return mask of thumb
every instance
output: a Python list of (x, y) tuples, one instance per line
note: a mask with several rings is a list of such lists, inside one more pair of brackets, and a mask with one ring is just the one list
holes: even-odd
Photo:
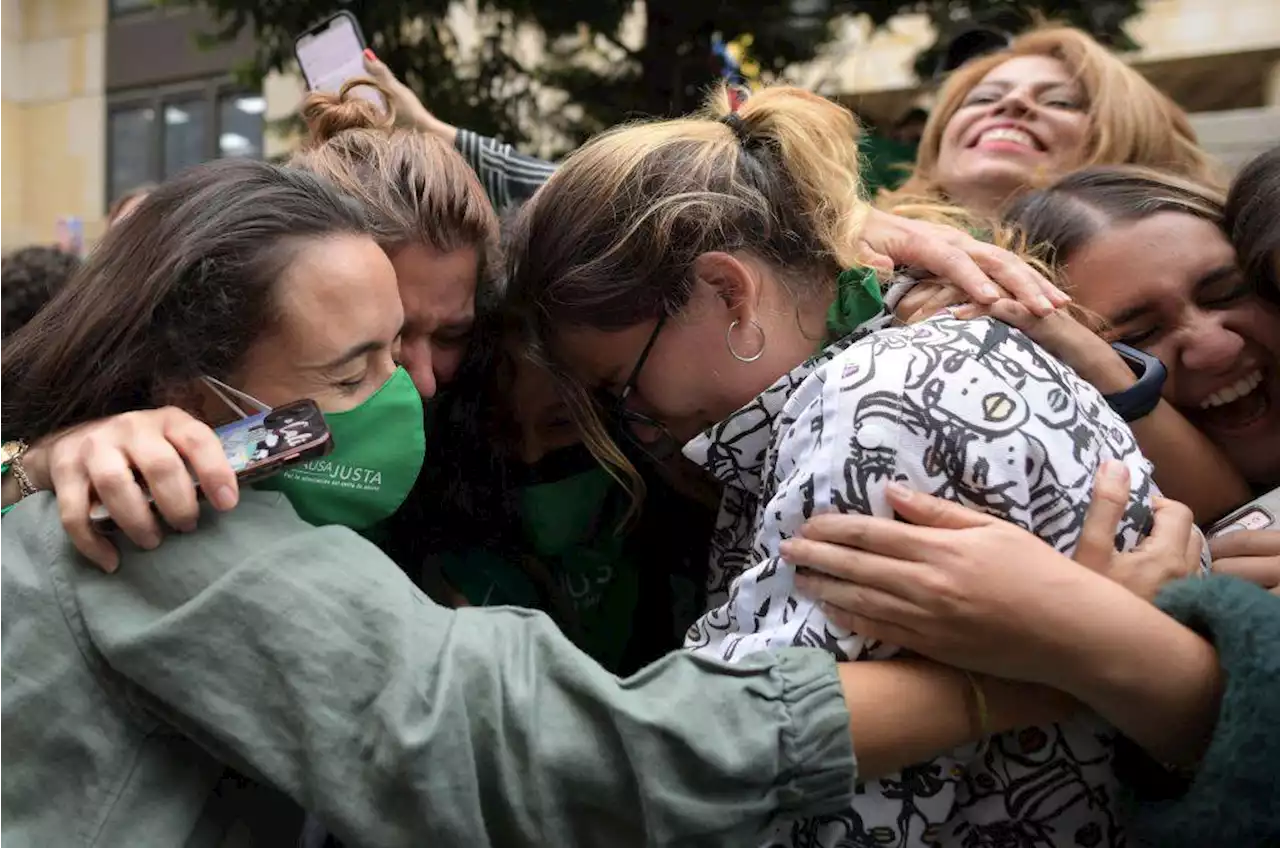
[(872, 248), (869, 243), (863, 241), (858, 258), (862, 264), (873, 269), (886, 278), (894, 273), (895, 266), (893, 260), (888, 256)]
[(1096, 476), (1092, 499), (1086, 514), (1074, 557), (1075, 561), (1099, 573), (1107, 574), (1115, 548), (1115, 535), (1128, 504), (1130, 489), (1130, 478), (1128, 469), (1121, 461), (1107, 460), (1100, 468)]
[(998, 519), (956, 503), (918, 492), (914, 492), (899, 483), (891, 482), (886, 486), (885, 493), (890, 506), (900, 518), (914, 525), (946, 529), (968, 529), (987, 525)]
[(386, 65), (379, 60), (371, 49), (367, 48), (363, 51), (364, 66), (365, 70), (380, 84), (386, 83), (391, 76), (390, 72)]

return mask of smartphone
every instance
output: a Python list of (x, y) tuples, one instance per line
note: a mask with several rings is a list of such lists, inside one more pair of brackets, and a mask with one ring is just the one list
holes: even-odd
[(1280, 488), (1277, 488), (1248, 503), (1214, 524), (1207, 532), (1207, 537), (1212, 538), (1243, 530), (1273, 530), (1280, 529)]
[[(280, 473), (290, 467), (327, 454), (333, 449), (333, 441), (322, 413), (312, 400), (304, 399), (218, 427), (215, 432), (222, 444), (225, 456), (235, 472), (239, 483), (243, 485)], [(95, 504), (90, 511), (90, 519), (99, 529), (108, 530), (114, 526), (106, 509), (102, 504)], [(199, 483), (193, 479), (200, 496)]]
[[(357, 19), (348, 11), (341, 11), (297, 36), (294, 47), (296, 57), (309, 89), (313, 91), (336, 92), (350, 79), (369, 76), (365, 70), (363, 53), (366, 43)], [(385, 108), (385, 104), (375, 90), (362, 87), (356, 92)]]

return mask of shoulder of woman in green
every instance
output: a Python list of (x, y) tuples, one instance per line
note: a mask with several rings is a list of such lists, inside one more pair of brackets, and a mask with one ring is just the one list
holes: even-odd
[(1127, 752), (1128, 784), (1138, 804), (1132, 832), (1139, 844), (1175, 848), (1179, 846), (1280, 844), (1280, 768), (1280, 619), (1280, 597), (1235, 577), (1216, 576), (1182, 581), (1165, 588), (1156, 601), (1163, 610), (1213, 642), (1223, 669), (1224, 689), (1218, 720), (1207, 752), (1189, 780), (1176, 778), (1135, 752)]
[(39, 495), (6, 521), (4, 584), (4, 719), (15, 740), (5, 752), (5, 833), (39, 844), (67, 844), (92, 820), (127, 835), (130, 822), (147, 823), (156, 844), (184, 844), (184, 811), (200, 810), (210, 789), (209, 774), (183, 775), (192, 741), (224, 763), (264, 780), (306, 806), (343, 838), (369, 844), (489, 842), (506, 845), (672, 844), (737, 845), (753, 839), (775, 819), (830, 813), (846, 804), (855, 782), (849, 721), (833, 660), (819, 651), (754, 656), (732, 668), (685, 653), (672, 655), (621, 681), (587, 659), (542, 614), (512, 609), (447, 610), (432, 603), (378, 549), (349, 530), (305, 526), (277, 494), (247, 491), (234, 513), (204, 512), (197, 533), (171, 535), (157, 551), (123, 550), (120, 572), (104, 575), (80, 562), (63, 536), (53, 496)]

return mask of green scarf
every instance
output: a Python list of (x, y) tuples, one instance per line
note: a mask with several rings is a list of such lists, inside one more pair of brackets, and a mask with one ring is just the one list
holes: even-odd
[(827, 336), (824, 345), (848, 336), (860, 325), (880, 314), (884, 308), (883, 294), (879, 280), (874, 270), (870, 268), (853, 268), (843, 272), (838, 276), (836, 298), (827, 312)]

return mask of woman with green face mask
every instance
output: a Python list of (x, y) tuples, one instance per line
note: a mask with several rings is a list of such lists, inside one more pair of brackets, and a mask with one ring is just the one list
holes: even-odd
[[(235, 511), (205, 510), (198, 525), (150, 551), (122, 544), (119, 574), (105, 575), (79, 558), (62, 530), (58, 503), (48, 492), (28, 497), (5, 518), (3, 838), (12, 845), (213, 843), (239, 826), (287, 828), (293, 806), (248, 790), (225, 774), (232, 766), (300, 803), (353, 844), (741, 844), (776, 815), (812, 814), (840, 803), (853, 790), (850, 742), (839, 675), (828, 657), (802, 652), (737, 669), (676, 655), (623, 682), (584, 658), (543, 616), (514, 610), (449, 611), (432, 602), (360, 534), (396, 509), (425, 460), (420, 396), (393, 357), (403, 319), (393, 266), (370, 234), (360, 206), (313, 176), (261, 163), (227, 159), (194, 169), (156, 190), (99, 245), (76, 280), (6, 345), (3, 367), (4, 426), (38, 437), (105, 416), (171, 403), (210, 426), (232, 421), (251, 407), (314, 398), (334, 434), (334, 452), (303, 472), (244, 490)], [(691, 718), (692, 707), (721, 689), (727, 709)], [(723, 727), (751, 727), (755, 742), (729, 738)], [(279, 844), (279, 831), (255, 834), (266, 844)], [(346, 516), (324, 528), (308, 521)]]

